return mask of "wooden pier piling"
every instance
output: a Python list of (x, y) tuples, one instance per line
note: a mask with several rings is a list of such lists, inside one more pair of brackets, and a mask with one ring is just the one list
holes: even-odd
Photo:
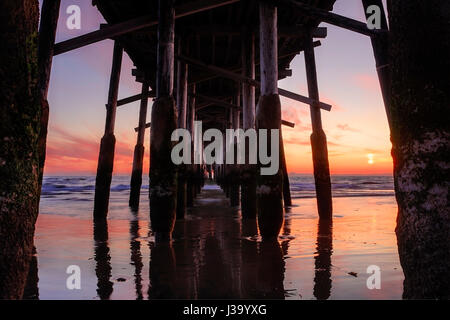
[(137, 143), (135, 147), (134, 152), (132, 174), (130, 185), (130, 193), (129, 206), (136, 209), (139, 205), (140, 192), (142, 184), (142, 174), (143, 168), (144, 150), (145, 152), (144, 144), (146, 125), (146, 119), (147, 115), (148, 103), (149, 85), (147, 81), (144, 81), (142, 85), (142, 95), (140, 107)]
[(38, 44), (38, 56), (39, 80), (39, 87), (41, 95), (41, 124), (38, 143), (39, 161), (39, 193), (41, 190), (46, 154), (46, 144), (48, 128), (49, 112), (49, 104), (47, 100), (51, 72), (52, 66), (57, 25), (59, 17), (60, 7), (61, 0), (44, 0), (42, 3), (41, 17), (40, 22)]
[[(257, 213), (256, 186), (257, 166), (249, 164), (249, 146), (247, 142), (245, 142), (246, 158), (246, 164), (241, 166), (241, 210), (243, 218), (256, 218)], [(241, 50), (242, 48), (242, 75), (255, 80), (255, 35), (247, 30), (243, 31)], [(242, 106), (243, 122), (242, 126), (244, 130), (255, 129), (255, 115), (256, 111), (255, 106), (255, 87), (246, 83), (242, 83)]]
[[(191, 135), (192, 140), (191, 143), (191, 150), (193, 150), (194, 132), (194, 126), (196, 111), (196, 100), (195, 96), (196, 88), (195, 84), (190, 85), (190, 92), (188, 108), (187, 117), (187, 127)], [(187, 186), (186, 190), (187, 196), (186, 203), (187, 207), (193, 207), (195, 195), (194, 181), (194, 166), (193, 162), (194, 158), (194, 154), (195, 153), (191, 152), (191, 164), (187, 166)]]
[[(320, 109), (317, 104), (312, 104), (310, 109), (312, 128), (313, 131), (310, 138), (311, 142), (312, 150), (314, 173), (318, 211), (320, 218), (327, 219), (331, 219), (332, 215), (332, 201), (331, 184), (326, 136), (322, 128), (321, 113)], [(319, 91), (318, 87), (314, 49), (311, 39), (307, 44), (305, 50), (305, 60), (309, 97), (319, 102)]]
[(156, 84), (156, 100), (152, 109), (152, 118), (150, 152), (150, 212), (151, 224), (156, 240), (170, 240), (174, 225), (176, 212), (177, 184), (176, 168), (171, 159), (171, 152), (173, 144), (171, 140), (172, 133), (177, 127), (177, 112), (173, 95), (174, 69), (174, 41), (175, 21), (174, 0), (159, 0), (158, 17), (159, 17), (158, 32), (157, 69)]
[(389, 49), (389, 37), (387, 19), (382, 0), (362, 0), (364, 10), (367, 19), (369, 15), (366, 10), (372, 5), (380, 7), (381, 29), (386, 32), (371, 36), (371, 41), (375, 59), (377, 72), (388, 121), (390, 128), (392, 128), (392, 119), (389, 106), (390, 100), (390, 72)]
[[(178, 128), (186, 129), (187, 117), (187, 102), (188, 96), (187, 92), (188, 88), (188, 65), (178, 60), (177, 69), (177, 98), (178, 124)], [(177, 167), (178, 180), (177, 189), (177, 208), (176, 215), (177, 219), (184, 219), (187, 206), (187, 165), (182, 164)], [(178, 53), (182, 55), (184, 42), (179, 38), (178, 45)]]
[[(394, 183), (398, 208), (396, 231), (399, 259), (404, 274), (403, 289), (403, 299), (419, 300), (448, 300), (450, 296), (450, 209), (449, 187), (450, 168), (449, 164), (450, 144), (450, 128), (448, 120), (450, 116), (450, 30), (449, 25), (450, 17), (449, 2), (436, 0), (432, 1), (411, 0), (406, 2), (389, 1), (389, 23), (390, 29), (389, 42), (391, 76), (389, 109), (392, 116), (391, 135), (394, 172)], [(420, 23), (420, 31), (416, 32), (418, 23)]]
[[(230, 185), (230, 203), (231, 207), (235, 207), (239, 206), (240, 194), (240, 166), (237, 162), (238, 157), (237, 153), (239, 140), (233, 142), (234, 154), (234, 163), (230, 167), (230, 173), (229, 177)], [(231, 114), (232, 128), (236, 130), (240, 128), (240, 109), (232, 109), (229, 110)], [(237, 93), (235, 99), (235, 105), (240, 106), (240, 102), (241, 98), (240, 90), (238, 87)]]
[[(272, 129), (281, 130), (281, 105), (278, 93), (278, 47), (277, 24), (277, 9), (274, 5), (263, 2), (259, 2), (260, 29), (260, 52), (261, 96), (257, 107), (256, 116), (256, 129), (268, 129), (268, 135)], [(278, 167), (278, 172), (274, 175), (262, 175), (260, 171), (257, 182), (258, 224), (263, 241), (278, 237), (283, 221), (282, 184), (282, 170)], [(270, 139), (268, 139), (268, 150), (270, 150)]]
[(280, 164), (282, 168), (283, 182), (283, 194), (284, 206), (287, 207), (292, 206), (292, 201), (290, 189), (290, 185), (287, 167), (285, 152), (282, 130), (280, 130)]
[(109, 91), (107, 109), (105, 128), (104, 135), (101, 140), (97, 171), (95, 190), (94, 211), (94, 219), (105, 219), (107, 215), (108, 211), (109, 200), (114, 160), (115, 146), (116, 140), (114, 134), (114, 132), (118, 93), (123, 53), (123, 49), (116, 41), (114, 44), (114, 49)]

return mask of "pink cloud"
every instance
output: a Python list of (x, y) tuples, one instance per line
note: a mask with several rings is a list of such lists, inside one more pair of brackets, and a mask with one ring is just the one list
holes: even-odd
[[(100, 137), (95, 136), (91, 139), (85, 136), (77, 135), (57, 126), (52, 126), (49, 131), (47, 145), (46, 172), (50, 173), (57, 172), (87, 172), (94, 173), (97, 167), (97, 163), (100, 146)], [(114, 171), (117, 173), (127, 173), (131, 170), (133, 155), (134, 143), (129, 141), (123, 140), (117, 136), (114, 161), (115, 165)], [(148, 160), (148, 156), (146, 156), (146, 163)]]
[(338, 123), (337, 128), (343, 131), (356, 132), (360, 132), (360, 130), (350, 127), (348, 124), (339, 124)]
[(375, 90), (379, 91), (380, 89), (379, 81), (378, 80), (375, 76), (366, 74), (355, 74), (357, 75), (353, 75), (351, 81), (357, 86), (363, 89), (371, 91), (375, 91)]

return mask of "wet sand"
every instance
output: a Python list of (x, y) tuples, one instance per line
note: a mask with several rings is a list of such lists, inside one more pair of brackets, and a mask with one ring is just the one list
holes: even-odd
[[(155, 244), (153, 236), (149, 233), (148, 204), (143, 195), (140, 212), (132, 212), (124, 206), (120, 210), (129, 210), (116, 219), (112, 214), (107, 226), (93, 226), (91, 219), (41, 213), (38, 219), (35, 240), (39, 278), (38, 289), (39, 299), (157, 299), (161, 298), (192, 299), (214, 298), (263, 299), (401, 299), (403, 276), (399, 261), (394, 230), (397, 206), (393, 197), (380, 197), (334, 198), (334, 224), (319, 223), (315, 199), (294, 199), (294, 206), (285, 214), (285, 222), (278, 242), (261, 242), (255, 220), (241, 220), (239, 208), (230, 208), (228, 200), (216, 185), (207, 185), (184, 220), (176, 222), (172, 244)], [(69, 265), (78, 265), (81, 270), (81, 290), (67, 290), (66, 285), (66, 270)], [(371, 264), (381, 267), (381, 290), (369, 290), (365, 282), (369, 276), (366, 271)]]

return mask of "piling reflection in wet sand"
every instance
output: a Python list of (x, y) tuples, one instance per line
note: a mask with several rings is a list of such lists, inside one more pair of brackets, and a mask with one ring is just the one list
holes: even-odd
[(258, 275), (258, 299), (285, 299), (284, 284), (283, 285), (284, 278), (285, 264), (281, 247), (278, 241), (274, 240), (264, 241), (259, 243)]
[(134, 219), (130, 219), (130, 241), (131, 261), (131, 265), (133, 265), (135, 270), (134, 273), (134, 277), (136, 296), (136, 300), (143, 300), (142, 287), (142, 270), (143, 266), (140, 241), (138, 240), (140, 236), (139, 233), (140, 228), (139, 225), (138, 214), (137, 210), (132, 212)]
[(317, 237), (317, 245), (314, 259), (315, 261), (315, 273), (313, 295), (319, 300), (325, 300), (330, 297), (332, 285), (331, 274), (331, 259), (333, 247), (332, 246), (332, 220), (324, 219), (319, 219)]
[(287, 256), (288, 255), (289, 243), (291, 239), (291, 225), (292, 221), (290, 216), (287, 215), (291, 213), (291, 208), (289, 207), (285, 207), (285, 216), (282, 231), (282, 237), (284, 241), (283, 240), (281, 244), (283, 255), (283, 256)]
[[(323, 299), (348, 297), (353, 298), (401, 298), (401, 268), (394, 251), (396, 246), (394, 233), (388, 234), (384, 231), (393, 229), (395, 222), (392, 218), (395, 208), (390, 199), (339, 199), (336, 203), (337, 216), (332, 225), (312, 214), (315, 206), (314, 200), (297, 200), (297, 206), (286, 212), (282, 233), (278, 241), (262, 242), (258, 232), (257, 220), (242, 218), (239, 208), (231, 208), (223, 192), (214, 186), (206, 186), (195, 201), (195, 207), (188, 209), (185, 218), (176, 222), (171, 243), (156, 242), (148, 220), (148, 207), (142, 206), (140, 213), (127, 211), (120, 219), (114, 211), (107, 222), (96, 222), (94, 226), (87, 220), (45, 214), (40, 217), (40, 237), (35, 241), (39, 254), (39, 298), (44, 299), (190, 299), (210, 298), (259, 299)], [(383, 270), (382, 291), (367, 290), (365, 279), (348, 275), (348, 270), (363, 274), (369, 264), (379, 265)], [(65, 285), (67, 277), (66, 271), (67, 265), (79, 265), (82, 272), (82, 290), (66, 290)], [(333, 254), (333, 273), (330, 267)], [(351, 207), (354, 202), (360, 203)]]
[[(197, 270), (198, 263), (195, 254), (195, 248), (198, 247), (198, 239), (193, 239), (187, 240), (189, 237), (189, 232), (188, 225), (182, 220), (177, 220), (173, 234), (176, 241), (173, 242), (173, 247), (176, 259), (176, 266), (177, 270), (176, 274), (177, 294), (175, 298), (186, 299), (198, 299), (198, 274)], [(194, 249), (189, 250), (190, 246)], [(190, 226), (195, 228), (195, 225)]]
[(149, 270), (150, 285), (148, 291), (148, 295), (149, 299), (173, 299), (176, 295), (176, 265), (175, 256), (172, 245), (172, 242), (168, 241), (163, 241), (159, 242), (150, 242), (149, 245), (151, 253), (150, 256), (150, 272)]
[(98, 297), (102, 300), (109, 300), (113, 291), (113, 284), (110, 280), (112, 270), (110, 260), (111, 262), (110, 249), (108, 243), (108, 225), (106, 220), (101, 219), (94, 222), (94, 259), (96, 262), (95, 272), (97, 277), (97, 291)]
[(256, 298), (257, 294), (258, 275), (256, 271), (258, 263), (257, 260), (257, 242), (253, 240), (256, 239), (258, 235), (257, 223), (256, 219), (243, 219), (242, 222), (241, 258), (242, 264), (240, 277), (241, 289), (241, 294), (243, 297)]
[(208, 190), (205, 195), (197, 200), (195, 210), (188, 212), (185, 219), (177, 220), (174, 230), (172, 242), (150, 242), (150, 276), (149, 299), (156, 299), (250, 299), (284, 299), (284, 268), (283, 251), (278, 241), (261, 242), (259, 237), (256, 219), (241, 219), (239, 210), (226, 205), (226, 199), (219, 190)]

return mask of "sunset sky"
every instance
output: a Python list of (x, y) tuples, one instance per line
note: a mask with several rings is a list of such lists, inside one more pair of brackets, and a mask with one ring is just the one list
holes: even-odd
[[(335, 174), (391, 174), (392, 162), (390, 151), (389, 131), (377, 75), (370, 41), (368, 37), (322, 23), (328, 28), (328, 37), (321, 40), (322, 46), (316, 48), (316, 59), (321, 100), (334, 105), (331, 112), (322, 112), (323, 126), (328, 138), (328, 146), (331, 172)], [(58, 56), (54, 58), (49, 96), (50, 116), (45, 174), (95, 174), (100, 140), (103, 134), (113, 45), (111, 39)], [(309, 139), (311, 132), (309, 106), (282, 98), (283, 119), (295, 122), (295, 129), (283, 127), (289, 172), (312, 173), (311, 149)], [(96, 30), (104, 20), (89, 0), (62, 0), (57, 42)], [(134, 130), (138, 122), (139, 102), (118, 108), (115, 134), (117, 139), (114, 172), (118, 174), (130, 174), (136, 137)], [(278, 83), (281, 87), (307, 96), (307, 89), (303, 55), (298, 55), (290, 65), (294, 75)], [(140, 86), (131, 75), (133, 64), (125, 53), (118, 99), (140, 93)], [(364, 13), (360, 0), (338, 0), (335, 5), (334, 12), (363, 21)], [(82, 10), (82, 30), (67, 30), (66, 25), (66, 8), (73, 4), (79, 5)], [(149, 135), (147, 130), (146, 141), (146, 157), (144, 169), (148, 173)], [(150, 108), (147, 116), (150, 122)]]

